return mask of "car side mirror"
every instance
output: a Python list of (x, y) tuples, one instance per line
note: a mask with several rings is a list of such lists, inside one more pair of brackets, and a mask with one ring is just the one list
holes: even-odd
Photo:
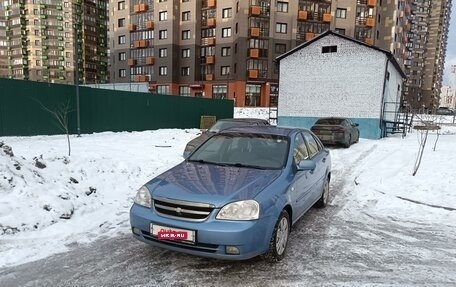
[(354, 123), (354, 126), (357, 127), (360, 125), (358, 123)]
[(316, 164), (311, 160), (302, 160), (298, 163), (297, 167), (298, 171), (302, 171), (313, 170), (316, 168)]

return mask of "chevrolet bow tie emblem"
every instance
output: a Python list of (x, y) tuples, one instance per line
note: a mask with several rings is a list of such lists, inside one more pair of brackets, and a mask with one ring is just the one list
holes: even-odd
[(174, 210), (179, 214), (181, 214), (182, 210), (180, 207), (178, 207)]

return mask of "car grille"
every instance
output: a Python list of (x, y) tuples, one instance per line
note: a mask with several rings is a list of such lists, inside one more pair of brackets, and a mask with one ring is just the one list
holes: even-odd
[(159, 198), (155, 198), (153, 202), (154, 202), (154, 207), (156, 212), (162, 215), (170, 216), (175, 217), (181, 219), (189, 220), (202, 221), (209, 217), (210, 213), (212, 212), (215, 207), (211, 204), (191, 202)]

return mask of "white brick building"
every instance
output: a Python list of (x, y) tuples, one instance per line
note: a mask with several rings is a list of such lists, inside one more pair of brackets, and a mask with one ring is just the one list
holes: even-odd
[(456, 107), (456, 94), (452, 87), (448, 86), (442, 86), (441, 90), (440, 101), (440, 107), (446, 107), (451, 109), (455, 109)]
[(337, 116), (350, 118), (359, 125), (362, 138), (381, 138), (385, 133), (385, 126), (396, 120), (399, 105), (403, 79), (405, 75), (399, 65), (390, 52), (378, 48), (334, 32), (328, 31), (278, 57), (280, 66), (278, 112), (278, 124), (283, 125), (310, 128), (319, 117)]

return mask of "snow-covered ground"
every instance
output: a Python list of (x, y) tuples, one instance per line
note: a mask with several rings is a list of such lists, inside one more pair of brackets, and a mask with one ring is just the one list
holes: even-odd
[[(109, 132), (71, 137), (72, 155), (68, 156), (66, 136), (0, 137), (0, 267), (12, 266), (46, 257), (52, 254), (65, 251), (74, 244), (88, 243), (103, 236), (112, 237), (129, 232), (129, 210), (137, 189), (148, 180), (183, 160), (182, 153), (186, 143), (201, 132), (197, 129), (163, 129), (154, 131), (113, 133)], [(332, 148), (333, 166), (333, 184), (344, 182), (342, 191), (338, 189), (330, 204), (343, 206), (338, 215), (351, 221), (365, 220), (365, 215), (387, 217), (400, 222), (435, 224), (456, 228), (456, 154), (454, 148), (456, 141), (456, 126), (443, 126), (435, 151), (431, 150), (437, 137), (433, 132), (429, 135), (421, 166), (416, 176), (412, 176), (421, 134), (414, 132), (403, 139), (399, 136), (376, 140), (363, 140), (348, 149)], [(235, 117), (249, 117), (268, 118), (268, 109), (245, 109), (235, 109)], [(357, 165), (347, 165), (348, 159), (356, 158)]]

